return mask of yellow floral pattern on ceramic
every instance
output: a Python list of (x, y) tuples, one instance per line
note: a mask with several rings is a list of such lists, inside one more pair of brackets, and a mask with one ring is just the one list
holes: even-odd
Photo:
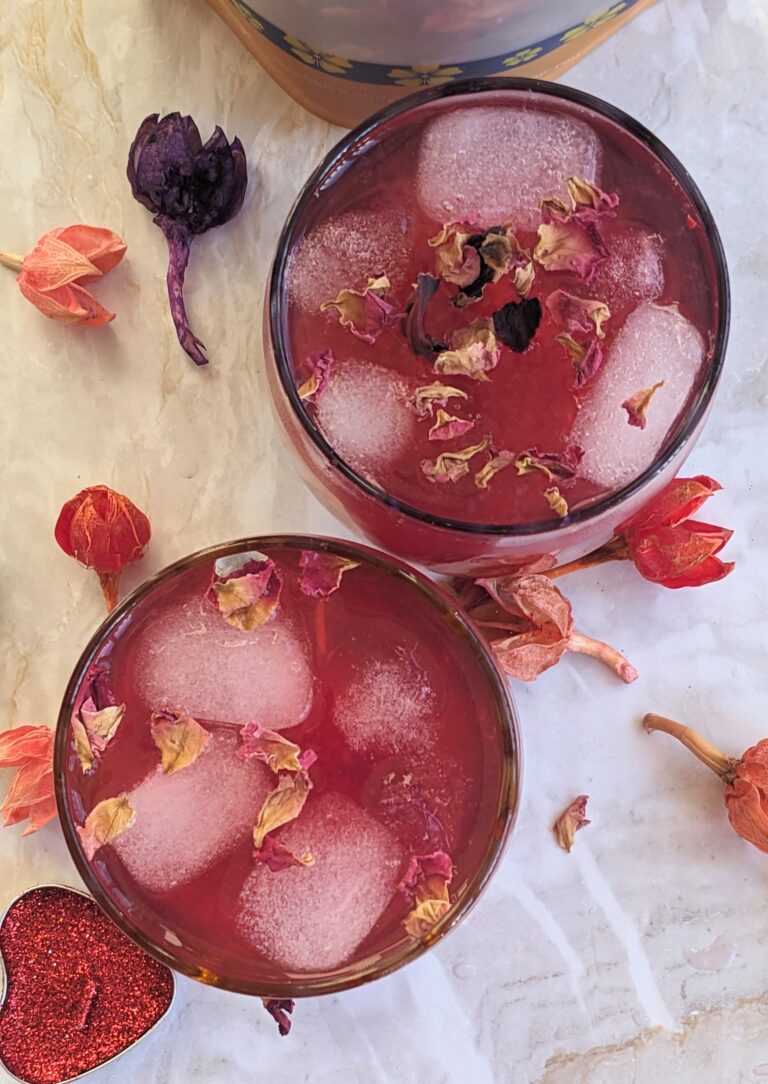
[(343, 75), (352, 67), (352, 62), (345, 58), (316, 51), (312, 46), (290, 35), (285, 35), (285, 40), (291, 51), (295, 55), (307, 65), (317, 67), (330, 74)]
[(237, 0), (233, 0), (238, 10), (248, 23), (250, 27), (260, 34), (265, 34), (265, 29), (264, 24), (255, 15), (247, 5)]
[(622, 2), (604, 9), (587, 18), (580, 24), (567, 31), (560, 39), (562, 43), (567, 43), (600, 26), (610, 21), (624, 11), (628, 6), (626, 2)]
[(503, 63), (505, 67), (512, 68), (530, 62), (539, 56), (542, 52), (542, 46), (522, 49), (504, 59)]
[(394, 68), (389, 71), (389, 78), (400, 87), (415, 88), (442, 85), (451, 81), (463, 72), (460, 66), (450, 66), (442, 67), (436, 64), (415, 65), (410, 68)]

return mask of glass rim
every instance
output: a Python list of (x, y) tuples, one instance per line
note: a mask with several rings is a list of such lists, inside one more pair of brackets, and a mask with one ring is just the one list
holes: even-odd
[[(708, 204), (688, 171), (668, 147), (644, 125), (619, 108), (591, 94), (564, 85), (523, 77), (491, 76), (458, 80), (445, 85), (419, 90), (375, 112), (336, 143), (310, 175), (295, 200), (279, 236), (268, 282), (269, 333), (281, 387), (305, 433), (333, 468), (369, 497), (420, 523), (468, 535), (517, 536), (551, 535), (591, 520), (624, 504), (667, 468), (687, 442), (704, 417), (718, 385), (724, 363), (730, 323), (730, 291), (727, 265), (721, 238)], [(628, 484), (559, 519), (507, 524), (483, 524), (440, 516), (398, 499), (364, 476), (344, 460), (315, 425), (303, 401), (299, 397), (283, 334), (287, 306), (284, 299), (285, 270), (294, 246), (296, 228), (304, 212), (322, 186), (354, 145), (371, 136), (380, 125), (419, 106), (453, 96), (506, 90), (528, 91), (568, 101), (597, 113), (615, 123), (645, 144), (672, 174), (700, 216), (714, 264), (718, 312), (711, 357), (705, 378), (675, 437), (662, 450), (649, 467)]]
[[(302, 998), (338, 993), (388, 975), (420, 956), (463, 920), (484, 890), (502, 856), (519, 810), (522, 772), (522, 742), (517, 710), (505, 676), (468, 615), (437, 583), (399, 559), (360, 543), (323, 536), (289, 534), (252, 536), (201, 549), (166, 566), (136, 588), (99, 625), (82, 652), (67, 683), (57, 721), (54, 750), (54, 782), (59, 819), (67, 848), (88, 891), (111, 920), (146, 952), (175, 971), (212, 986), (264, 998)], [(353, 962), (341, 976), (315, 976), (306, 980), (270, 983), (218, 975), (177, 956), (170, 948), (152, 939), (110, 896), (83, 853), (66, 794), (65, 779), (71, 715), (75, 697), (86, 672), (115, 628), (154, 590), (184, 571), (227, 555), (264, 548), (319, 549), (361, 561), (409, 580), (464, 636), (487, 677), (491, 693), (498, 712), (501, 743), (501, 776), (493, 832), (480, 862), (463, 895), (427, 935), (359, 968)]]

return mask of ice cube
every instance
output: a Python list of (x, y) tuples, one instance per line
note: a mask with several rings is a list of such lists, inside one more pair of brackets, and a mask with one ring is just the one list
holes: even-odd
[(337, 697), (334, 708), (334, 721), (354, 751), (360, 753), (391, 754), (402, 752), (418, 752), (435, 743), (435, 724), (434, 715), (436, 700), (427, 676), (410, 655), (403, 648), (396, 648), (388, 657), (367, 660), (356, 665), (349, 684)]
[(590, 295), (606, 302), (613, 312), (627, 305), (656, 299), (662, 294), (665, 282), (661, 238), (655, 234), (649, 234), (641, 229), (622, 227), (617, 223), (617, 230), (607, 237), (608, 259), (600, 267), (590, 285)]
[[(650, 466), (690, 395), (703, 362), (704, 344), (699, 331), (674, 308), (645, 303), (632, 312), (618, 333), (594, 384), (589, 386), (568, 441), (581, 445), (585, 451), (580, 467), (580, 474), (597, 485), (613, 488), (626, 484)], [(660, 381), (665, 381), (652, 398), (647, 411), (645, 428), (630, 426), (622, 403), (640, 389), (647, 388)]]
[(281, 967), (290, 972), (327, 971), (342, 965), (371, 931), (395, 893), (402, 865), (402, 850), (396, 836), (347, 797), (335, 792), (319, 796), (312, 794), (298, 819), (278, 832), (280, 842), (298, 855), (310, 851), (316, 861), (310, 866), (271, 872), (266, 865), (258, 865), (245, 882), (238, 904), (238, 929), (244, 940)]
[(374, 471), (396, 460), (416, 438), (416, 421), (414, 413), (407, 405), (408, 390), (397, 375), (377, 365), (359, 361), (348, 361), (336, 365), (329, 383), (318, 399), (316, 413), (318, 426), (334, 449), (353, 467), (366, 472)]
[(280, 613), (260, 628), (250, 632), (229, 625), (214, 606), (201, 596), (193, 596), (179, 601), (150, 622), (139, 632), (133, 664), (138, 692), (154, 710), (164, 706), (182, 708), (194, 717), (240, 723), (256, 720), (264, 727), (277, 730), (295, 725), (305, 718), (311, 706), (313, 683), (306, 649), (295, 629)]
[(511, 220), (518, 228), (533, 229), (541, 222), (540, 201), (545, 196), (567, 197), (567, 176), (574, 175), (599, 184), (602, 153), (597, 133), (583, 121), (538, 110), (498, 107), (460, 108), (432, 120), (425, 129), (418, 155), (416, 195), (427, 214), (442, 222), (467, 219), (485, 227)]
[[(291, 258), (288, 276), (289, 299), (305, 312), (318, 312), (322, 303), (337, 296), (342, 288), (363, 289), (369, 278), (387, 274), (394, 292), (407, 287), (406, 264), (408, 221), (402, 211), (388, 210), (349, 211), (319, 225), (305, 236)], [(328, 318), (335, 319), (335, 314), (331, 313)]]
[(112, 845), (126, 869), (137, 882), (150, 892), (165, 893), (196, 878), (231, 851), (249, 840), (262, 803), (274, 784), (274, 778), (266, 766), (256, 761), (244, 761), (236, 756), (237, 738), (232, 734), (218, 731), (192, 765), (167, 776), (159, 770), (151, 774), (128, 795), (136, 815), (133, 825), (117, 838)]

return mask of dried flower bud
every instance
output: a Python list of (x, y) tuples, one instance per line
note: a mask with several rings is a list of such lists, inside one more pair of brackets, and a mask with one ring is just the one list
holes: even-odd
[(0, 768), (14, 767), (18, 769), (12, 779), (5, 799), (0, 807), (5, 827), (27, 820), (28, 822), (23, 834), (27, 835), (38, 830), (56, 816), (57, 810), (54, 792), (53, 761), (54, 731), (46, 726), (22, 725), (8, 730), (0, 735)]
[(114, 610), (118, 596), (118, 578), (125, 567), (141, 558), (151, 537), (150, 521), (129, 499), (103, 484), (85, 489), (63, 505), (55, 527), (55, 538), (62, 550), (98, 574), (108, 611)]
[(172, 315), (180, 344), (197, 365), (208, 364), (203, 345), (192, 333), (188, 324), (183, 297), (184, 279), (193, 237), (228, 222), (241, 209), (247, 184), (247, 167), (244, 149), (238, 137), (230, 143), (219, 126), (203, 146), (198, 129), (191, 117), (176, 112), (159, 119), (158, 114), (149, 115), (142, 123), (130, 148), (127, 173), (134, 197), (155, 215), (154, 222), (163, 231), (169, 247), (168, 290)]
[(50, 230), (37, 243), (34, 249), (24, 258), (0, 252), (0, 263), (20, 271), (17, 281), (22, 294), (46, 316), (66, 324), (75, 324), (93, 328), (102, 326), (114, 319), (115, 314), (105, 309), (85, 287), (109, 273), (123, 258), (127, 247), (120, 237), (108, 230), (83, 224)]

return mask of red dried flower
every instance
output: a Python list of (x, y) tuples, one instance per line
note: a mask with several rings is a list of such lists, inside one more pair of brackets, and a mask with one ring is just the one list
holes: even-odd
[(125, 567), (141, 558), (151, 537), (150, 523), (145, 515), (126, 497), (104, 485), (86, 488), (64, 504), (55, 527), (55, 537), (62, 550), (98, 574), (109, 613), (116, 607), (118, 595), (118, 578)]
[(292, 1023), (290, 1017), (294, 1010), (296, 1002), (292, 999), (262, 998), (263, 1005), (266, 1010), (272, 1017), (278, 1025), (279, 1034), (284, 1037), (290, 1032)]
[(670, 719), (649, 712), (642, 722), (648, 732), (661, 731), (672, 734), (726, 783), (725, 801), (731, 825), (737, 833), (761, 851), (768, 853), (768, 739), (763, 739), (745, 751), (741, 758), (728, 757), (692, 729)]
[(56, 816), (53, 775), (53, 757), (54, 731), (46, 726), (22, 725), (0, 734), (0, 768), (14, 767), (19, 768), (12, 780), (4, 802), (0, 807), (4, 826), (10, 826), (26, 819), (29, 823), (22, 834), (27, 835), (39, 829)]

